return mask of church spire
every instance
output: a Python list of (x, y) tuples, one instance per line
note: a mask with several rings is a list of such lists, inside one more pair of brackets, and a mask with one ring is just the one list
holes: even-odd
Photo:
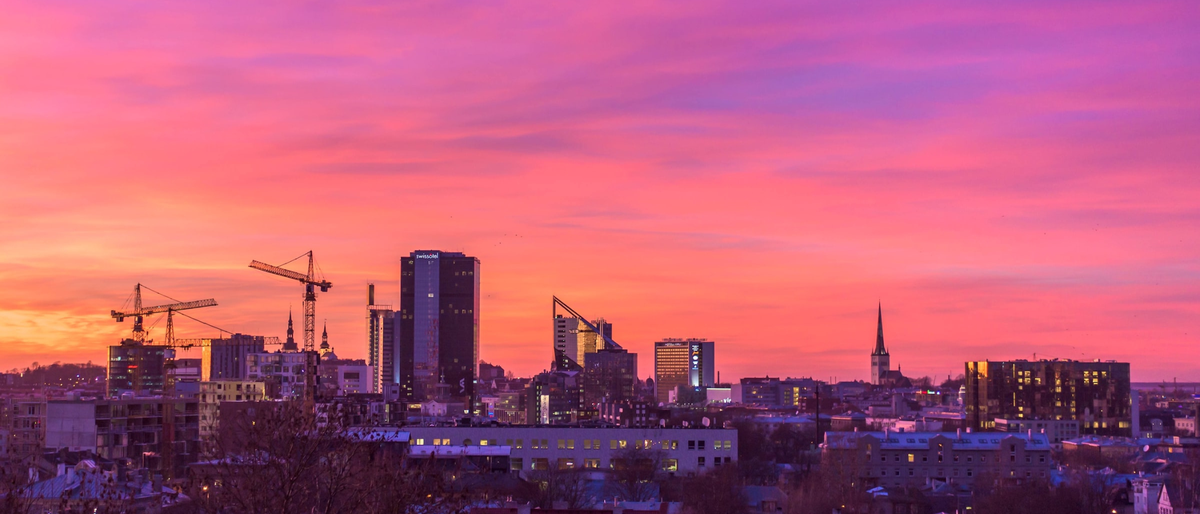
[(323, 324), (322, 341), (320, 347), (322, 354), (326, 354), (330, 351), (330, 347), (328, 341), (327, 325), (327, 321)]
[(293, 352), (299, 350), (294, 339), (294, 333), (292, 315), (290, 308), (289, 310), (289, 315), (286, 341), (282, 349), (284, 351)]
[(882, 314), (881, 301), (879, 305), (878, 317), (877, 338), (875, 350), (871, 355), (888, 355), (885, 345), (883, 331)]

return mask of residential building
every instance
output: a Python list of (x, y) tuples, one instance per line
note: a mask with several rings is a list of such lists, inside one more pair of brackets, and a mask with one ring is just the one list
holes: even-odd
[(276, 352), (272, 353), (249, 354), (246, 358), (247, 370), (244, 377), (248, 380), (268, 383), (268, 398), (300, 399), (304, 397), (305, 376), (305, 370), (308, 359), (307, 354), (300, 352)]
[(479, 358), (480, 261), (463, 253), (432, 250), (420, 250), (401, 260), (400, 293), (400, 381), (403, 394), (410, 400), (453, 399), (469, 405), (473, 404), (475, 379)]
[(49, 450), (90, 451), (105, 459), (130, 459), (132, 467), (142, 467), (161, 472), (170, 477), (182, 476), (183, 466), (196, 460), (200, 449), (199, 408), (197, 400), (155, 397), (151, 398), (135, 398), (87, 400), (49, 400), (46, 405), (45, 449)]
[(390, 305), (377, 305), (375, 298), (375, 284), (368, 284), (367, 301), (367, 363), (374, 369), (372, 378), (376, 390), (383, 390), (382, 378), (383, 368), (381, 364), (385, 351), (394, 355), (393, 341), (391, 337), (383, 338), (383, 321), (385, 317), (391, 317), (394, 313)]
[(1044, 434), (982, 432), (827, 432), (822, 447), (822, 465), (848, 466), (852, 473), (869, 486), (891, 487), (923, 484), (932, 480), (971, 486), (979, 476), (1023, 482), (1047, 479), (1055, 465), (1051, 456), (1051, 444)]
[(247, 355), (254, 353), (264, 353), (265, 337), (234, 333), (229, 338), (217, 339), (212, 339), (208, 345), (203, 346), (201, 356), (202, 363), (201, 370), (201, 381), (236, 380), (245, 378)]
[(665, 404), (669, 402), (669, 394), (675, 387), (682, 386), (695, 388), (712, 386), (715, 382), (714, 343), (703, 339), (683, 339), (669, 338), (655, 343), (655, 373), (656, 395), (658, 402)]
[(1129, 364), (1110, 361), (1085, 362), (1068, 360), (1010, 361), (966, 362), (966, 391), (965, 408), (968, 426), (976, 430), (993, 429), (997, 418), (1012, 419), (1073, 420), (1080, 422), (1080, 434), (1132, 436), (1132, 411)]
[[(660, 459), (661, 467), (669, 473), (685, 476), (701, 473), (716, 466), (732, 464), (737, 461), (737, 429), (732, 429), (535, 427), (513, 427), (495, 426), (461, 427), (408, 426), (411, 444), (417, 446), (506, 446), (511, 448), (510, 457), (511, 469), (524, 474), (532, 470), (559, 469), (611, 469), (615, 460), (631, 457)], [(653, 452), (638, 453), (647, 449)]]
[(236, 380), (216, 380), (199, 382), (198, 406), (199, 412), (199, 433), (202, 438), (211, 437), (216, 431), (219, 426), (219, 411), (221, 403), (233, 401), (261, 401), (266, 400), (266, 388), (263, 382)]

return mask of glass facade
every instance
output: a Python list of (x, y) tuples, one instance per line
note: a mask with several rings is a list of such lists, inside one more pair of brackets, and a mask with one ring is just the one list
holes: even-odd
[(968, 426), (981, 430), (993, 429), (996, 418), (1012, 419), (1074, 420), (1079, 422), (1081, 434), (1128, 436), (1132, 435), (1132, 409), (1130, 389), (1130, 367), (1128, 363), (1057, 360), (1019, 361), (983, 361), (966, 363), (966, 413)]
[(461, 253), (434, 251), (417, 251), (401, 261), (399, 328), (401, 358), (399, 364), (401, 391), (406, 398), (417, 401), (434, 398), (463, 400), (469, 404), (473, 398), (479, 351), (479, 260)]

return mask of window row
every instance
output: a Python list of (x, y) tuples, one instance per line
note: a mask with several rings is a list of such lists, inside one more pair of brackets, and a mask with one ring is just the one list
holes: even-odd
[[(559, 439), (555, 440), (545, 439), (528, 439), (530, 449), (547, 449), (556, 448), (562, 450), (573, 450), (580, 448), (587, 450), (599, 450), (603, 447), (600, 439)], [(628, 440), (610, 439), (608, 443), (609, 450), (619, 450), (628, 448), (639, 449), (648, 449), (679, 450), (681, 441), (673, 440)], [(444, 438), (414, 438), (413, 444), (418, 446), (429, 445), (450, 445), (450, 439)], [(477, 443), (471, 439), (464, 439), (461, 445), (498, 446), (500, 441), (496, 439), (480, 439)], [(708, 441), (702, 440), (688, 440), (687, 445), (687, 450), (707, 450)], [(712, 450), (732, 450), (732, 440), (712, 441)], [(525, 448), (526, 439), (504, 439), (504, 445), (519, 449)], [(552, 447), (552, 441), (556, 443)]]

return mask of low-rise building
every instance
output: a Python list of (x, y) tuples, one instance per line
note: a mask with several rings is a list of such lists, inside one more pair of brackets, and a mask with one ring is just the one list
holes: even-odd
[(923, 484), (931, 480), (942, 481), (971, 486), (979, 476), (1017, 481), (1046, 480), (1054, 465), (1050, 443), (1045, 434), (984, 432), (827, 432), (822, 449), (823, 465), (849, 466), (852, 473), (869, 485), (888, 487)]
[(629, 455), (660, 460), (663, 471), (684, 476), (700, 473), (717, 466), (736, 463), (737, 457), (737, 429), (731, 429), (540, 427), (533, 426), (515, 427), (492, 426), (466, 427), (408, 426), (412, 446), (510, 446), (510, 463), (512, 471), (521, 472), (545, 469), (611, 469), (615, 461)]
[(1059, 445), (1064, 441), (1080, 437), (1080, 422), (1076, 420), (1056, 420), (999, 418), (995, 420), (995, 431), (1012, 433), (1027, 432), (1031, 430), (1035, 433), (1044, 433), (1053, 445)]

